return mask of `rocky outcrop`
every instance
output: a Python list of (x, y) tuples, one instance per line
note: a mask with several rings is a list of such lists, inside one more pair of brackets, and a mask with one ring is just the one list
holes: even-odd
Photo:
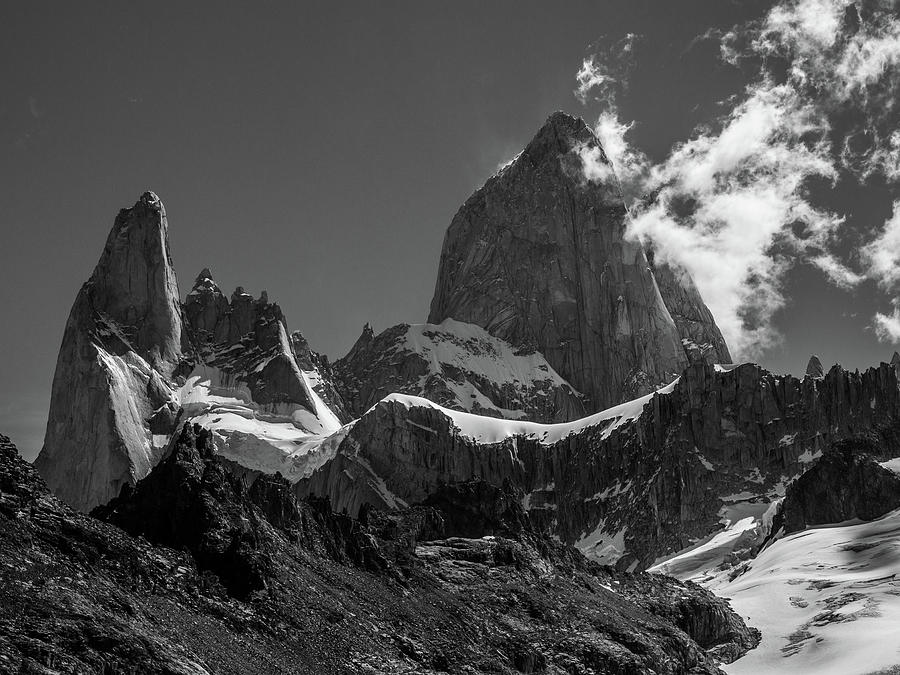
[(367, 325), (348, 354), (334, 364), (335, 374), (342, 396), (353, 415), (358, 417), (390, 393), (401, 393), (424, 397), (445, 407), (487, 416), (550, 422), (571, 420), (585, 416), (584, 397), (553, 370), (539, 352), (521, 352), (477, 326), (448, 319), (441, 324), (397, 325), (377, 335)]
[(218, 386), (234, 389), (246, 387), (251, 401), (270, 411), (290, 411), (299, 405), (314, 414), (318, 411), (308, 385), (296, 361), (288, 335), (285, 317), (277, 304), (269, 302), (265, 290), (257, 300), (240, 286), (235, 290), (229, 303), (207, 269), (203, 269), (184, 303), (186, 326), (192, 348), (190, 360), (195, 369), (207, 375), (214, 369)]
[(156, 462), (175, 423), (177, 412), (170, 381), (181, 360), (182, 324), (177, 285), (169, 254), (165, 208), (157, 196), (147, 191), (133, 207), (119, 212), (95, 271), (80, 290), (67, 320), (52, 386), (50, 409), (44, 446), (35, 464), (56, 494), (76, 509), (86, 510), (115, 496), (123, 485), (145, 476)]
[[(581, 119), (555, 112), (518, 157), (492, 177), (457, 212), (446, 233), (428, 322), (437, 324), (448, 318), (475, 324), (519, 348), (538, 350), (564, 379), (589, 397), (593, 411), (645, 394), (670, 381), (688, 363), (681, 339), (687, 340), (688, 351), (706, 352), (710, 359), (727, 356), (727, 348), (692, 282), (666, 272), (664, 288), (672, 305), (668, 310), (642, 246), (625, 238), (627, 211), (615, 175), (596, 136)], [(679, 318), (677, 327), (670, 310)]]
[(853, 519), (872, 520), (900, 507), (900, 475), (882, 466), (878, 461), (900, 455), (900, 447), (887, 448), (877, 435), (871, 434), (838, 441), (812, 467), (788, 486), (781, 510), (779, 523), (788, 534), (816, 525), (842, 522)]
[(831, 442), (865, 430), (891, 429), (900, 419), (900, 387), (896, 370), (886, 363), (861, 373), (832, 368), (822, 379), (773, 375), (753, 363), (727, 368), (699, 362), (689, 367), (673, 387), (637, 403), (638, 412), (617, 409), (570, 425), (536, 425), (468, 416), (414, 400), (392, 397), (374, 407), (350, 429), (333, 457), (295, 486), (299, 494), (328, 495), (336, 507), (355, 514), (365, 502), (392, 509), (425, 501), (443, 486), (478, 479), (499, 487), (507, 481), (523, 492), (531, 520), (595, 558), (627, 568), (642, 568), (720, 529), (721, 510), (744, 494), (765, 500), (778, 497), (782, 486), (805, 471)]
[(812, 355), (808, 363), (805, 373), (807, 377), (820, 378), (825, 376), (825, 370), (818, 356)]
[[(362, 521), (331, 513), (324, 501), (296, 501), (277, 476), (248, 487), (221, 468), (221, 461), (210, 454), (206, 433), (189, 427), (154, 473), (97, 514), (147, 535), (137, 537), (106, 522), (74, 512), (49, 494), (42, 480), (0, 435), (0, 664), (12, 672), (147, 672), (200, 675), (205, 673), (528, 672), (718, 673), (717, 659), (729, 660), (754, 646), (759, 639), (722, 600), (696, 586), (653, 575), (623, 575), (587, 562), (577, 553), (528, 529), (524, 534), (473, 539), (456, 536), (439, 509), (425, 507), (389, 514), (370, 510)], [(516, 499), (475, 488), (456, 492), (450, 501), (472, 513), (497, 514), (496, 503), (512, 504)], [(250, 562), (250, 589), (244, 588), (237, 572)], [(154, 544), (148, 538), (188, 547), (187, 551)]]

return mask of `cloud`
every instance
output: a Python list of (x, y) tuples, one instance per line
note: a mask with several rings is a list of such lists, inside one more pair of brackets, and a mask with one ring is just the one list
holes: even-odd
[[(749, 65), (755, 74), (743, 92), (723, 103), (729, 112), (672, 149), (664, 160), (654, 165), (627, 139), (633, 124), (620, 121), (608, 68), (596, 57), (586, 60), (580, 71), (578, 96), (587, 101), (592, 82), (601, 89), (598, 98), (613, 103), (594, 128), (623, 184), (633, 217), (627, 234), (653, 247), (657, 258), (690, 272), (736, 356), (752, 358), (778, 341), (774, 317), (786, 303), (784, 284), (786, 273), (801, 259), (818, 267), (832, 284), (849, 289), (871, 278), (885, 291), (900, 283), (900, 206), (879, 234), (849, 258), (866, 266), (857, 270), (845, 260), (843, 217), (814, 203), (810, 195), (812, 181), (835, 184), (850, 175), (861, 181), (877, 175), (889, 181), (900, 180), (900, 127), (896, 108), (900, 93), (900, 17), (897, 0), (869, 0), (859, 6), (849, 0), (781, 0), (759, 21), (735, 27), (721, 36), (721, 57), (732, 64)], [(877, 335), (900, 335), (900, 311), (896, 303), (892, 314), (878, 314), (875, 323)]]
[(593, 99), (613, 105), (617, 96), (627, 87), (628, 75), (634, 63), (633, 56), (636, 43), (640, 40), (640, 35), (629, 33), (601, 53), (593, 54), (584, 60), (581, 67), (576, 74), (577, 87), (574, 93), (583, 104)]
[(607, 184), (611, 182), (617, 182), (618, 179), (613, 166), (602, 148), (595, 145), (581, 144), (572, 149), (582, 159), (582, 169), (584, 176), (588, 181), (599, 184)]
[(895, 201), (893, 205), (893, 214), (885, 223), (883, 228), (876, 238), (861, 248), (861, 253), (866, 265), (866, 276), (875, 280), (880, 287), (887, 291), (894, 290), (900, 282), (900, 201)]
[(754, 357), (778, 341), (772, 319), (784, 305), (783, 278), (792, 261), (802, 255), (833, 276), (840, 272), (838, 261), (820, 253), (843, 219), (808, 203), (804, 188), (810, 176), (833, 180), (836, 174), (823, 135), (829, 127), (815, 109), (805, 104), (790, 87), (764, 81), (749, 87), (744, 99), (721, 121), (717, 131), (698, 135), (673, 149), (666, 161), (652, 167), (646, 189), (655, 196), (647, 202), (635, 204), (628, 234), (654, 247), (658, 258), (689, 271), (734, 352), (744, 358)]
[(900, 343), (900, 300), (895, 299), (892, 303), (893, 308), (890, 314), (876, 313), (873, 320), (873, 327), (879, 341), (889, 343)]

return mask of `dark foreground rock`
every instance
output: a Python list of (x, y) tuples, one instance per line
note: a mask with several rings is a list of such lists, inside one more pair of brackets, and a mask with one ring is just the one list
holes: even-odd
[[(460, 537), (437, 503), (390, 514), (366, 510), (359, 520), (331, 513), (326, 501), (297, 501), (280, 476), (260, 478), (249, 488), (209, 454), (205, 431), (190, 429), (181, 435), (171, 453), (150, 475), (97, 514), (127, 529), (75, 512), (51, 495), (40, 478), (3, 436), (0, 445), (0, 671), (35, 673), (373, 673), (418, 672), (715, 673), (717, 657), (732, 659), (757, 642), (757, 636), (720, 600), (698, 587), (658, 576), (621, 574), (585, 561), (578, 553), (537, 533), (516, 500), (478, 484), (447, 489), (441, 499), (478, 515), (467, 538)], [(486, 528), (504, 535), (476, 538)]]
[(900, 475), (880, 465), (879, 461), (900, 454), (900, 445), (889, 450), (882, 439), (874, 433), (838, 441), (811, 468), (788, 487), (782, 507), (780, 518), (786, 534), (801, 530), (809, 526), (841, 522), (852, 519), (872, 520), (900, 507)]

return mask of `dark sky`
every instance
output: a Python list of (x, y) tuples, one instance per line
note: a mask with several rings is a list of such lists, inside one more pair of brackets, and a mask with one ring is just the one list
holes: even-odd
[[(516, 2), (383, 2), (211, 3), (4, 3), (0, 13), (0, 205), (0, 305), (6, 318), (0, 337), (0, 431), (10, 435), (29, 459), (41, 446), (52, 377), (64, 323), (79, 286), (91, 274), (118, 209), (132, 204), (145, 189), (154, 189), (167, 205), (173, 258), (184, 295), (201, 267), (209, 266), (226, 293), (239, 284), (255, 294), (264, 289), (284, 308), (291, 329), (301, 329), (316, 349), (336, 358), (345, 353), (368, 320), (378, 331), (401, 321), (420, 322), (427, 316), (443, 233), (457, 208), (496, 168), (525, 145), (550, 112), (560, 109), (594, 118), (599, 110), (582, 106), (573, 95), (575, 73), (590, 47), (612, 43), (631, 31), (643, 35), (639, 66), (621, 109), (638, 121), (634, 139), (657, 159), (715, 111), (715, 102), (741, 90), (741, 73), (717, 61), (715, 44), (691, 42), (711, 27), (725, 28), (765, 11), (767, 2), (673, 2)], [(824, 286), (820, 275), (801, 265), (790, 278), (791, 307), (779, 320), (786, 341), (762, 360), (777, 370), (802, 370), (811, 351), (818, 351), (825, 362), (861, 367), (891, 355), (850, 313), (872, 314), (859, 298)]]

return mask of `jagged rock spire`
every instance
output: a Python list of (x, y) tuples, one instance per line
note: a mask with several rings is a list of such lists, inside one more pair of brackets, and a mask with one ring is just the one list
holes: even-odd
[(806, 370), (806, 376), (816, 378), (824, 377), (825, 373), (824, 368), (818, 356), (816, 355), (812, 355), (809, 360)]
[(117, 495), (121, 486), (145, 475), (163, 450), (153, 444), (154, 434), (166, 434), (174, 424), (176, 411), (168, 381), (181, 359), (182, 319), (177, 283), (169, 252), (165, 209), (159, 198), (150, 191), (144, 193), (133, 207), (119, 211), (95, 271), (78, 293), (66, 325), (54, 377), (44, 446), (35, 464), (51, 488), (67, 503), (84, 511)]

